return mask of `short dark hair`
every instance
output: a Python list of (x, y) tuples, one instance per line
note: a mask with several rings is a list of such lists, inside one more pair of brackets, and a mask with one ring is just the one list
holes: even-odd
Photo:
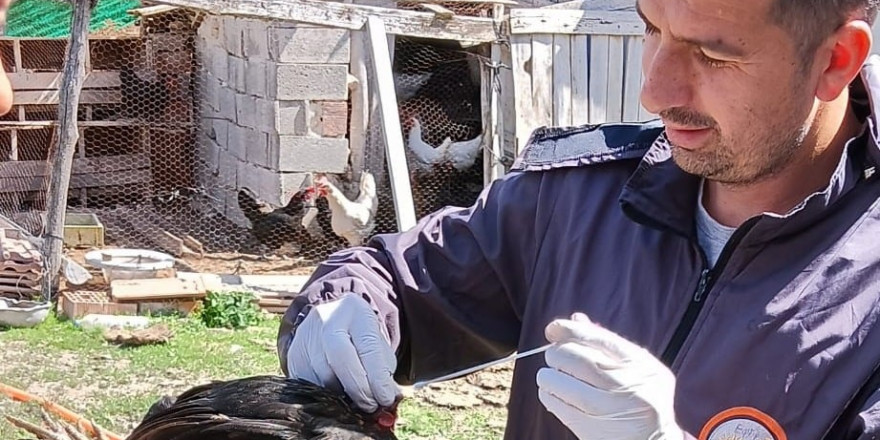
[(861, 19), (872, 25), (877, 15), (880, 0), (773, 0), (770, 12), (771, 20), (789, 32), (798, 43), (796, 47), (798, 55), (806, 62), (822, 42), (826, 38), (849, 19)]

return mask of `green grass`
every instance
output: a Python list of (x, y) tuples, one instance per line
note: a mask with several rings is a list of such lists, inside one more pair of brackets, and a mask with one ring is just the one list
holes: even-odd
[[(274, 343), (279, 322), (276, 316), (244, 330), (209, 329), (196, 319), (161, 318), (176, 334), (167, 344), (124, 349), (104, 342), (99, 330), (85, 330), (51, 316), (37, 328), (0, 330), (0, 348), (3, 360), (0, 364), (0, 382), (24, 389), (62, 405), (121, 435), (128, 433), (156, 399), (165, 394), (176, 394), (199, 383), (258, 374), (280, 374)], [(451, 410), (432, 406), (413, 399), (407, 399), (401, 404), (398, 437), (404, 440), (427, 439), (496, 439), (501, 437), (502, 410), (497, 408)], [(33, 421), (39, 420), (34, 408), (0, 396), (0, 413), (17, 415)], [(0, 420), (0, 439), (26, 438), (4, 421)]]

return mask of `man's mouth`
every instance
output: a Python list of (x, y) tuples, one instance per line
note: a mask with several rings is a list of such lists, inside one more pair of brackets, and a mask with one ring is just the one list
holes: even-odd
[(666, 125), (665, 129), (667, 137), (672, 144), (683, 149), (688, 150), (695, 149), (700, 146), (711, 133), (712, 129), (708, 127), (696, 127), (680, 126), (673, 124)]

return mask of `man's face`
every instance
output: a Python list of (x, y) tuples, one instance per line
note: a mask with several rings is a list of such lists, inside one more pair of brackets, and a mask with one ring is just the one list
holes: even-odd
[(644, 82), (641, 99), (646, 109), (660, 116), (666, 126), (674, 160), (684, 171), (720, 182), (742, 185), (752, 183), (772, 175), (784, 167), (799, 153), (812, 119), (815, 85), (809, 74), (801, 72), (802, 60), (797, 60), (794, 39), (769, 19), (770, 0), (638, 0), (638, 7), (647, 24), (643, 60)]

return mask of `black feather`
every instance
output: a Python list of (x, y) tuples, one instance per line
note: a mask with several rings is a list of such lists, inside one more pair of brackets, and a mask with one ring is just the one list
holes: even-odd
[(347, 397), (305, 381), (273, 376), (256, 376), (235, 380), (215, 382), (194, 387), (180, 395), (168, 406), (159, 402), (152, 407), (142, 422), (126, 440), (317, 440), (321, 439), (350, 440), (397, 440), (392, 431), (379, 425), (373, 416), (357, 410)]
[(239, 207), (251, 224), (251, 231), (258, 242), (272, 250), (276, 250), (286, 243), (294, 243), (302, 245), (312, 245), (312, 237), (301, 223), (308, 207), (307, 202), (308, 193), (305, 189), (294, 194), (284, 207), (273, 208), (264, 203), (259, 202), (253, 192), (246, 188), (242, 188), (238, 194)]

